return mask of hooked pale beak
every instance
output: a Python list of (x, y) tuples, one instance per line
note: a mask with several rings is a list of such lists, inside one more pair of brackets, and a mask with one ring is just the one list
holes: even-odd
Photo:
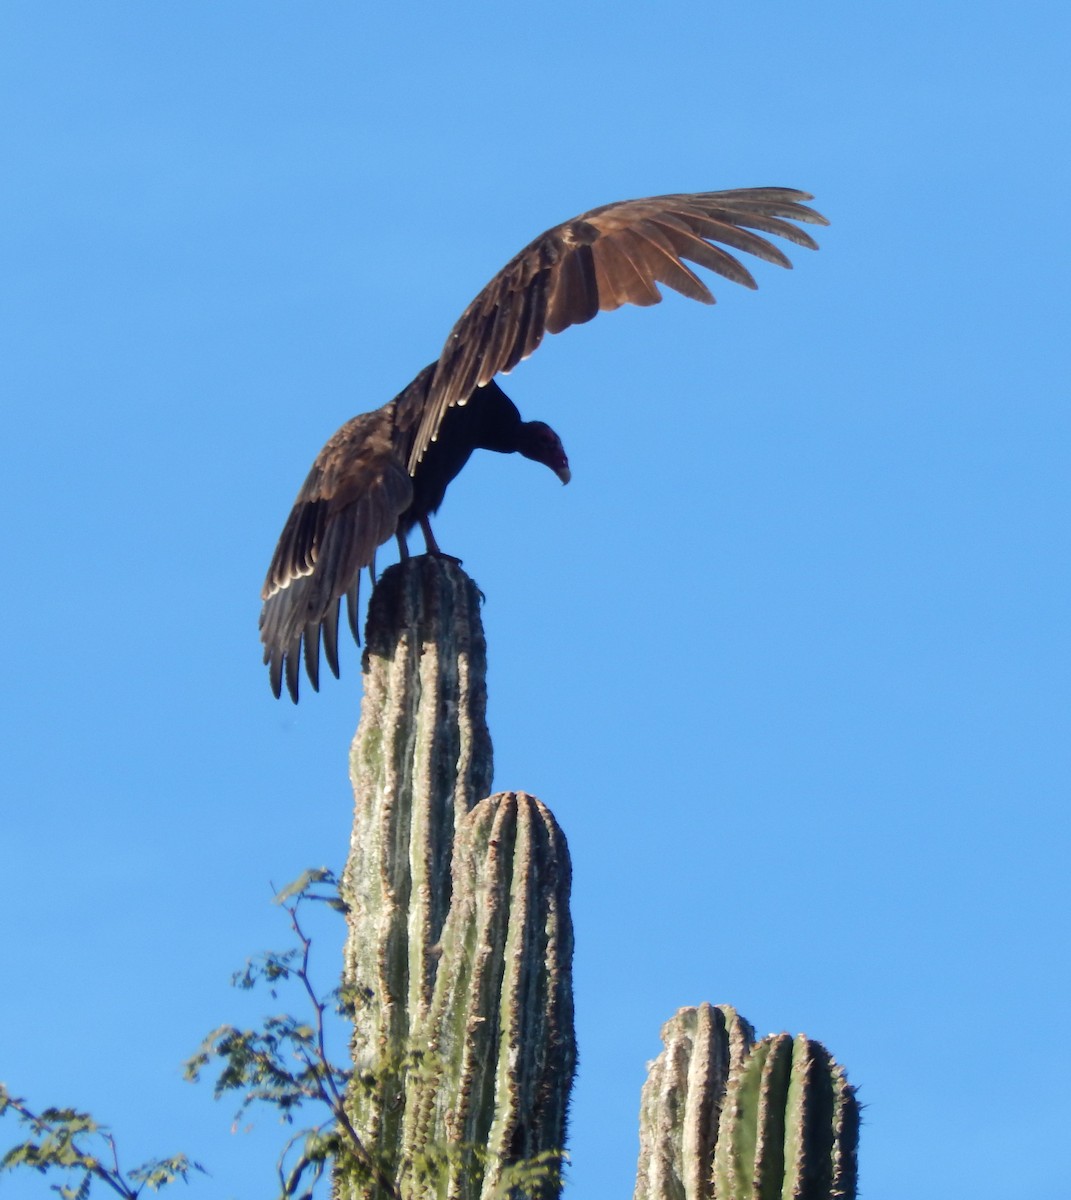
[(563, 484), (568, 484), (571, 479), (571, 471), (568, 465), (564, 465), (561, 467), (555, 469), (555, 473), (561, 480)]

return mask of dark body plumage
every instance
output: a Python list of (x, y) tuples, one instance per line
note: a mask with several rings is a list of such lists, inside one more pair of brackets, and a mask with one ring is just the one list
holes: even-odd
[(659, 283), (707, 304), (715, 299), (686, 260), (754, 289), (754, 278), (722, 244), (784, 267), (792, 266), (781, 250), (755, 230), (813, 249), (817, 245), (792, 221), (826, 225), (825, 219), (803, 204), (809, 194), (779, 187), (654, 197), (605, 205), (546, 231), (512, 259), (477, 296), (454, 326), (437, 361), (429, 365), (390, 404), (350, 420), (325, 444), (300, 491), (275, 552), (264, 587), (261, 634), (273, 689), (279, 696), (283, 678), (296, 701), (302, 644), (309, 678), (318, 687), (320, 632), (328, 665), (338, 675), (337, 638), (340, 598), (346, 595), (351, 626), (356, 637), (356, 599), (360, 570), (373, 563), (376, 548), (396, 534), (404, 550), (405, 534), (420, 523), (432, 552), (438, 552), (427, 521), (475, 448), (518, 453), (545, 464), (568, 481), (568, 464), (557, 435), (541, 422), (522, 422), (514, 405), (492, 380), (532, 354), (544, 337), (628, 303), (646, 306), (660, 301)]

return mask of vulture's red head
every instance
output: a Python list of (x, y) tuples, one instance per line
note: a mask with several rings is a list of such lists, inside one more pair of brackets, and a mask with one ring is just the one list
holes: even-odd
[(540, 421), (532, 421), (522, 423), (518, 449), (522, 456), (546, 465), (566, 484), (571, 480), (571, 473), (567, 457), (559, 437), (548, 425)]

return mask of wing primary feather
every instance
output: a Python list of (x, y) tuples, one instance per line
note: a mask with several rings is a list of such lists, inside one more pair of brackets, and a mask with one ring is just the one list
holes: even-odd
[(301, 639), (300, 633), (283, 652), (285, 663), (285, 670), (287, 689), (293, 702), (298, 703), (299, 685), (299, 667), (301, 655), (300, 643)]
[(277, 649), (265, 649), (265, 662), (269, 664), (269, 676), (271, 688), (276, 699), (280, 699), (282, 684), (282, 671), (284, 659), (283, 653)]
[[(738, 212), (730, 210), (708, 210), (707, 215), (711, 220), (723, 222), (731, 227), (754, 229), (782, 237), (786, 240), (809, 249), (817, 249), (817, 243), (808, 233), (778, 216), (759, 210), (750, 210)], [(722, 238), (720, 232), (716, 237)]]
[(327, 663), (335, 678), (340, 677), (338, 654), (338, 632), (340, 601), (335, 601), (328, 609), (322, 623), (324, 655)]
[(697, 193), (683, 193), (656, 198), (665, 201), (688, 201), (738, 210), (761, 208), (773, 213), (812, 224), (829, 225), (828, 219), (801, 202), (813, 199), (813, 194), (793, 189), (770, 187), (766, 188), (749, 188)]
[(707, 286), (682, 261), (669, 235), (653, 221), (644, 221), (636, 229), (637, 236), (645, 239), (651, 248), (647, 253), (655, 278), (690, 299), (709, 304), (715, 301)]
[(692, 250), (698, 241), (702, 247), (707, 247), (706, 239), (722, 243), (766, 261), (784, 267), (791, 267), (791, 262), (779, 248), (753, 232), (715, 220), (702, 213), (663, 213), (653, 220), (671, 241), (681, 256), (702, 264), (702, 259), (692, 254)]
[(347, 614), (348, 623), (356, 643), (361, 644), (359, 628), (358, 610), (360, 574), (359, 572), (346, 594)]
[[(753, 278), (740, 261), (717, 246), (713, 246), (689, 230), (662, 225), (662, 232), (680, 257), (748, 287), (756, 286)], [(790, 267), (791, 263), (786, 259), (774, 259), (769, 260), (785, 267)], [(736, 264), (733, 269), (728, 264)], [(726, 274), (731, 268), (732, 274)]]
[(316, 619), (306, 624), (304, 631), (304, 657), (306, 670), (314, 691), (319, 691), (320, 622)]
[[(753, 290), (758, 286), (750, 271), (737, 259), (719, 246), (714, 245), (697, 238), (687, 253), (687, 257), (698, 264), (731, 281)], [(786, 259), (784, 266), (791, 266)]]

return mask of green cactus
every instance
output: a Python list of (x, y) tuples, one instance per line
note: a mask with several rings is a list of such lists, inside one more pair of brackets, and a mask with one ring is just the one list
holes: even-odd
[(461, 822), (455, 847), (453, 901), (444, 931), (427, 1041), (430, 1069), (423, 1072), (407, 1107), (406, 1144), (478, 1147), (485, 1153), (476, 1162), (452, 1162), (436, 1197), (493, 1197), (510, 1163), (544, 1161), (564, 1146), (566, 1113), (576, 1059), (571, 980), (572, 930), (568, 907), (571, 871), (564, 837), (547, 808), (527, 794), (504, 793), (483, 801)]
[(853, 1089), (823, 1046), (801, 1035), (794, 1040), (784, 1033), (755, 1042), (753, 1031), (731, 1008), (706, 1005), (681, 1010), (662, 1029), (664, 1049), (650, 1067), (641, 1100), (641, 1146), (634, 1200), (834, 1200), (855, 1196), (859, 1112)]
[[(365, 1152), (337, 1162), (336, 1200), (491, 1200), (497, 1197), (553, 1199), (561, 1189), (556, 1166), (564, 1147), (567, 1104), (575, 1067), (571, 974), (570, 865), (565, 839), (547, 807), (521, 792), (491, 796), (491, 745), (485, 719), (485, 648), (476, 587), (452, 560), (425, 557), (388, 569), (372, 596), (364, 662), (365, 694), (351, 761), (356, 807), (350, 854), (341, 886), (350, 921), (343, 981), (356, 1000), (353, 1042), (354, 1071), (346, 1115)], [(665, 1049), (651, 1065), (641, 1102), (641, 1147), (634, 1200), (831, 1200), (854, 1196), (858, 1107), (843, 1072), (817, 1042), (780, 1035), (755, 1042), (753, 1029), (731, 1009), (706, 1004), (680, 1012), (662, 1028)]]
[[(478, 801), (489, 793), (493, 763), (485, 718), (485, 652), (477, 589), (453, 561), (422, 557), (386, 571), (375, 591), (369, 612), (362, 714), (350, 761), (356, 804), (351, 849), (341, 887), (350, 914), (343, 983), (357, 998), (353, 1042), (355, 1073), (349, 1101), (349, 1116), (370, 1157), (404, 1197), (449, 1196), (462, 1200), (491, 1195), (511, 1166), (532, 1160), (544, 1164), (561, 1150), (575, 1059), (571, 982), (572, 933), (568, 907), (570, 868), (565, 840), (547, 809), (531, 797), (509, 794)], [(336, 1172), (336, 1192), (342, 1197), (379, 1197), (385, 1190), (353, 1162)]]
[(351, 1090), (352, 1119), (372, 1157), (389, 1173), (399, 1171), (407, 1068), (405, 1059), (430, 1007), (435, 970), (435, 952), (450, 903), (450, 869), (455, 825), (490, 788), (493, 755), (485, 717), (485, 648), (476, 587), (453, 563), (425, 558), (386, 571), (372, 597), (367, 627), (362, 714), (351, 756), (351, 776), (357, 800), (350, 852), (340, 888), (350, 914), (342, 983), (358, 998), (352, 1048), (358, 1085)]
[(450, 560), (420, 559), (387, 571), (374, 591), (367, 626), (362, 714), (351, 752), (351, 775), (356, 801), (350, 852), (342, 883), (342, 896), (362, 919), (351, 922), (344, 977), (348, 983), (372, 991), (377, 1028), (367, 1030), (367, 1049), (376, 1050), (404, 1040), (411, 1026), (419, 1023), (429, 1007), (435, 970), (434, 952), (449, 907), (452, 848), (456, 823), (490, 790), (493, 770), (491, 741), (486, 722), (486, 653), (476, 586)]
[(714, 1167), (715, 1197), (719, 1200), (837, 1200), (855, 1195), (859, 1110), (853, 1089), (847, 1082), (843, 1068), (836, 1064), (823, 1046), (801, 1034), (794, 1039), (787, 1034), (770, 1035), (755, 1046), (731, 1078), (722, 1111)]
[(634, 1200), (697, 1200), (712, 1196), (712, 1172), (720, 1118), (728, 1080), (748, 1054), (755, 1038), (753, 1028), (730, 1007), (703, 1004), (695, 1008), (683, 1008), (661, 1030), (664, 1050), (651, 1064), (641, 1095), (640, 1124), (640, 1150)]

